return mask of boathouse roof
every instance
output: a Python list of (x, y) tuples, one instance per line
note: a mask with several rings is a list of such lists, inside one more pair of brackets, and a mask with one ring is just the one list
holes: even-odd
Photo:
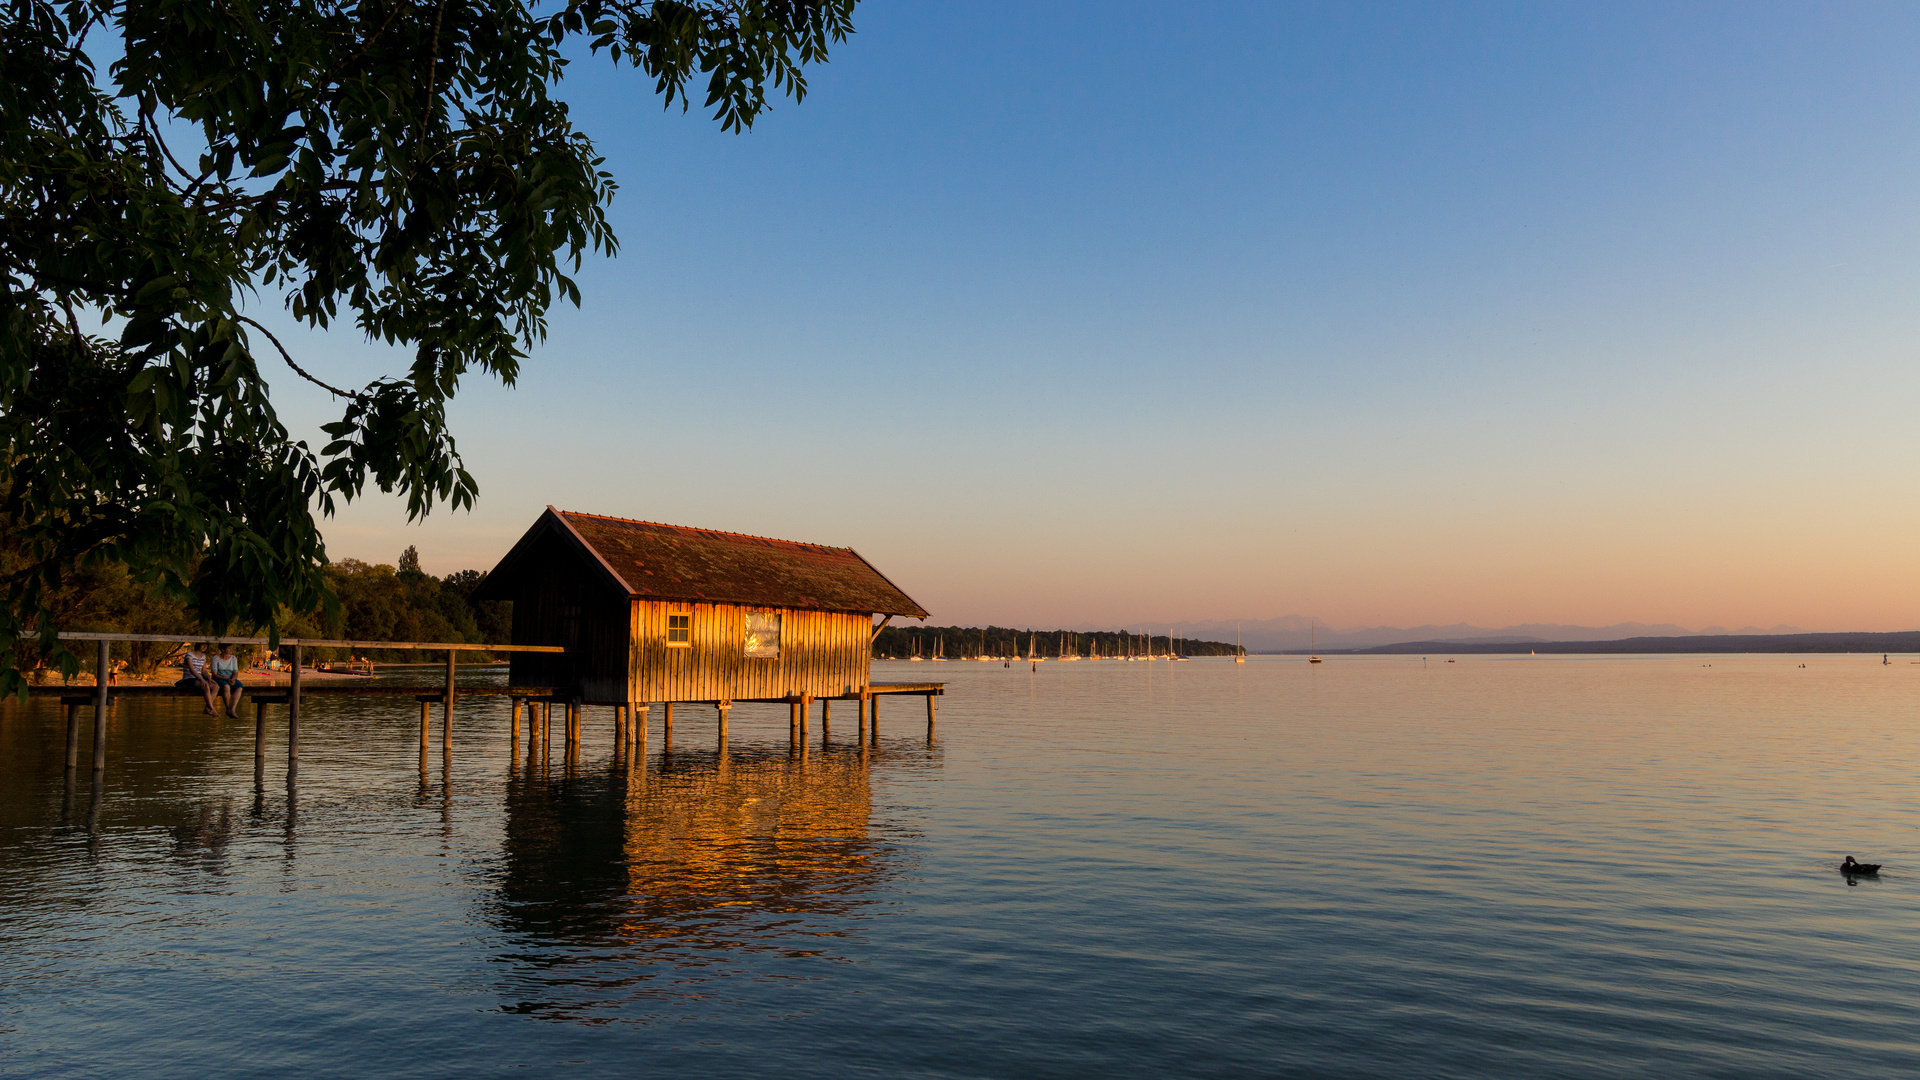
[(512, 599), (512, 586), (545, 536), (556, 534), (574, 544), (585, 558), (597, 565), (610, 585), (637, 599), (727, 603), (780, 608), (876, 613), (925, 619), (929, 613), (852, 549), (568, 511), (549, 508), (487, 577), (475, 598)]

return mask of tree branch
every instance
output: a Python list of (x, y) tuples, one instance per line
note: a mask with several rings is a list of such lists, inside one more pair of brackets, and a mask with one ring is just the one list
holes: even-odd
[(445, 0), (439, 0), (436, 10), (431, 47), (425, 99), (422, 106), (422, 113), (419, 131), (417, 138), (415, 160), (417, 164), (425, 147), (425, 137), (427, 122), (433, 109), (433, 100), (443, 12)]
[(355, 400), (362, 400), (365, 395), (339, 389), (318, 379), (307, 372), (296, 363), (282, 344), (266, 327), (254, 320), (243, 315), (236, 315), (235, 320), (255, 327), (274, 345), (290, 368), (301, 377), (339, 397)]

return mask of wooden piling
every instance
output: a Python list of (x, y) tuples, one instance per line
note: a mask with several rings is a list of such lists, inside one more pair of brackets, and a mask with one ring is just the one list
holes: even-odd
[(732, 702), (728, 701), (716, 702), (716, 707), (718, 719), (717, 724), (717, 739), (723, 745), (727, 738), (728, 718)]
[(430, 740), (431, 708), (431, 702), (423, 699), (419, 702), (421, 723), (420, 732), (420, 746), (423, 751), (429, 746)]
[(932, 739), (934, 735), (936, 711), (935, 702), (935, 695), (928, 693), (926, 697), (928, 739)]
[(809, 714), (812, 702), (812, 698), (808, 695), (802, 694), (798, 709), (798, 730), (800, 741), (803, 745), (807, 736)]
[(97, 773), (104, 771), (108, 713), (110, 698), (109, 678), (110, 674), (110, 642), (102, 640), (98, 642), (96, 671), (94, 740), (92, 770)]
[(456, 679), (457, 651), (448, 649), (445, 667), (445, 693), (443, 709), (443, 747), (450, 747), (453, 710), (456, 696)]
[(667, 701), (662, 703), (663, 707), (663, 740), (670, 743), (672, 735), (673, 713), (673, 702)]
[(292, 647), (292, 664), (288, 697), (288, 766), (290, 774), (297, 769), (299, 742), (298, 726), (301, 698), (302, 646), (296, 642)]
[(637, 702), (633, 718), (633, 727), (634, 741), (639, 748), (644, 750), (648, 735), (648, 725), (650, 705), (644, 702)]
[(516, 697), (511, 699), (511, 737), (514, 745), (517, 750), (521, 729), (521, 717), (523, 705), (523, 699)]
[(64, 707), (66, 711), (66, 743), (65, 766), (70, 770), (77, 768), (78, 738), (79, 732), (78, 705), (68, 704)]
[(256, 774), (262, 774), (264, 769), (266, 753), (266, 713), (267, 705), (256, 698), (254, 704), (256, 713), (254, 754), (256, 767)]

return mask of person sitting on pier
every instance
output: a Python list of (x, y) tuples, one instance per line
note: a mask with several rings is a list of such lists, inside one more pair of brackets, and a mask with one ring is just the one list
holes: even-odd
[(181, 664), (183, 676), (176, 684), (181, 689), (198, 690), (203, 693), (205, 700), (204, 712), (208, 715), (217, 715), (215, 708), (216, 687), (209, 672), (205, 652), (206, 644), (190, 644), (182, 657)]
[(229, 717), (238, 718), (237, 708), (245, 689), (237, 677), (241, 661), (233, 653), (232, 644), (223, 642), (220, 646), (218, 655), (208, 661), (210, 679)]

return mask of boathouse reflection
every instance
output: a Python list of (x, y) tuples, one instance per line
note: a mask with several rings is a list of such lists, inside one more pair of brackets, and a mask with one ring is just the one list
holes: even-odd
[(595, 1017), (637, 998), (698, 996), (697, 983), (793, 958), (829, 956), (889, 873), (894, 854), (871, 835), (873, 756), (853, 747), (799, 756), (772, 749), (670, 753), (573, 776), (534, 760), (509, 781), (498, 924), (512, 937), (514, 974), (501, 991), (508, 1009), (563, 1019)]

